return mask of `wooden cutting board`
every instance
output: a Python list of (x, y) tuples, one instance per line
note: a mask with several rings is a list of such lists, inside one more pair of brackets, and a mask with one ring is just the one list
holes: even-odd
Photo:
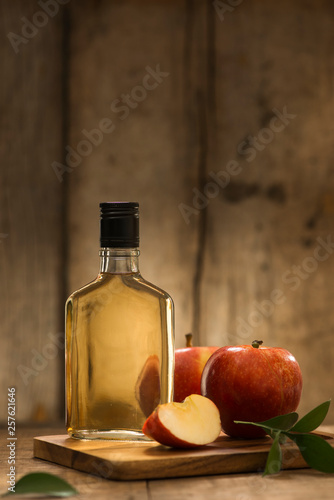
[[(58, 464), (113, 480), (130, 480), (179, 477), (260, 471), (264, 469), (269, 449), (272, 441), (269, 437), (255, 440), (234, 439), (222, 434), (214, 443), (192, 450), (173, 449), (162, 446), (155, 442), (139, 442), (135, 443), (123, 442), (76, 440), (64, 435), (34, 437), (34, 456)], [(289, 442), (282, 446), (283, 456), (283, 468), (292, 469), (308, 467), (295, 444)], [(334, 448), (334, 435), (326, 433), (316, 433), (326, 439)]]

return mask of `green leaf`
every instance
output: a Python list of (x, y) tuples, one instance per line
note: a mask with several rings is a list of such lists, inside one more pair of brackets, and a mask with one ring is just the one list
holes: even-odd
[(330, 405), (330, 399), (315, 408), (308, 413), (303, 417), (291, 428), (289, 430), (294, 432), (298, 432), (305, 433), (310, 432), (314, 430), (322, 423), (326, 416)]
[(287, 414), (278, 416), (265, 421), (258, 423), (264, 425), (265, 425), (271, 428), (282, 430), (289, 430), (297, 421), (299, 416), (297, 412), (292, 412)]
[(251, 425), (263, 428), (265, 430), (271, 435), (272, 430), (273, 430), (272, 428), (262, 424), (262, 423), (251, 422), (245, 421), (239, 421), (235, 420), (234, 423), (239, 424), (244, 424)]
[[(278, 416), (265, 421), (259, 422), (234, 421), (235, 423), (239, 423), (257, 426), (262, 428), (267, 431), (278, 430), (290, 430), (293, 425), (297, 422), (298, 418), (298, 413), (294, 412)], [(268, 433), (271, 435), (271, 432)]]
[(282, 461), (282, 453), (280, 443), (280, 432), (277, 432), (276, 434), (268, 455), (266, 464), (265, 469), (263, 473), (263, 476), (280, 472)]
[(1, 496), (17, 494), (38, 494), (46, 496), (67, 497), (78, 494), (77, 490), (64, 480), (54, 475), (46, 473), (37, 472), (35, 473), (30, 473), (22, 477), (16, 482), (15, 489), (15, 493), (10, 491)]
[(308, 433), (316, 429), (323, 421), (327, 414), (330, 403), (330, 399), (315, 408), (298, 421), (298, 414), (294, 412), (278, 416), (268, 420), (260, 422), (234, 421), (236, 423), (251, 425), (260, 427), (266, 431), (273, 439), (273, 443), (268, 456), (265, 470), (263, 476), (280, 471), (282, 461), (280, 444), (284, 444), (286, 435), (297, 444), (304, 459), (309, 466), (317, 470), (327, 473), (334, 473), (334, 448), (325, 440), (319, 436)]
[(289, 432), (287, 435), (291, 439), (297, 444), (304, 459), (309, 466), (317, 470), (327, 473), (334, 473), (334, 449), (326, 440), (319, 436), (314, 434), (294, 434)]

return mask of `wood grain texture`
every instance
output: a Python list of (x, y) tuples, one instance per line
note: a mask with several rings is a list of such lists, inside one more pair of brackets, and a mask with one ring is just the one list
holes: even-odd
[[(311, 261), (320, 237), (326, 240), (331, 234), (333, 178), (330, 167), (333, 99), (331, 81), (334, 64), (330, 56), (333, 10), (329, 1), (301, 3), (261, 4), (256, 0), (237, 6), (221, 20), (212, 5), (199, 0), (182, 4), (176, 2), (144, 3), (145, 17), (140, 2), (118, 5), (105, 2), (73, 4), (72, 13), (71, 112), (71, 143), (74, 147), (82, 138), (82, 128), (93, 129), (104, 116), (112, 119), (116, 129), (69, 174), (70, 291), (92, 278), (97, 272), (98, 202), (102, 199), (138, 199), (142, 207), (142, 274), (171, 293), (176, 304), (176, 346), (182, 346), (185, 332), (193, 331), (196, 344), (246, 343), (259, 336), (269, 345), (280, 345), (292, 351), (300, 362), (305, 380), (301, 412), (332, 396), (333, 344), (330, 334), (334, 320), (331, 306), (333, 261), (332, 254), (324, 261)], [(110, 111), (110, 103), (128, 93), (142, 81), (146, 66), (153, 61), (171, 74), (121, 121), (121, 114)], [(242, 172), (230, 176), (230, 182), (223, 188), (214, 183), (215, 176), (226, 170), (233, 160)], [(196, 210), (186, 224), (178, 208), (181, 202)], [(278, 120), (283, 111), (296, 117)], [(310, 272), (292, 268), (305, 265)], [(288, 11), (289, 29), (284, 28)], [(199, 193), (206, 194), (207, 202), (201, 199)], [(310, 345), (315, 356), (309, 356)], [(267, 303), (274, 297), (277, 303)]]
[[(334, 184), (332, 157), (334, 127), (332, 117), (334, 107), (333, 82), (333, 59), (330, 54), (333, 38), (332, 26), (334, 18), (332, 2), (261, 2), (253, 0), (241, 4), (225, 14), (224, 19), (215, 18), (215, 126), (208, 119), (208, 133), (212, 139), (201, 192), (205, 190), (213, 172), (222, 177), (230, 161), (234, 161), (237, 172), (208, 202), (204, 239), (205, 253), (201, 286), (200, 330), (203, 342), (210, 344), (243, 344), (259, 337), (268, 345), (285, 347), (293, 353), (300, 363), (304, 378), (304, 390), (300, 408), (301, 414), (333, 395), (333, 335), (334, 319), (332, 306), (334, 261), (332, 248), (318, 252), (318, 238), (333, 240)], [(289, 118), (272, 120), (285, 110)], [(328, 420), (334, 420), (333, 407)]]
[(334, 479), (331, 475), (325, 476), (315, 471), (304, 470), (282, 471), (279, 476), (263, 478), (259, 473), (235, 474), (216, 476), (196, 477), (168, 480), (157, 480), (149, 482), (149, 491), (152, 499), (167, 500), (171, 498), (188, 498), (221, 500), (238, 499), (254, 500), (258, 499), (265, 500), (284, 498), (288, 500), (306, 500), (316, 498), (327, 500), (332, 500), (332, 488)]
[[(37, 472), (43, 472), (53, 474), (67, 481), (79, 491), (79, 499), (91, 499), (92, 497), (103, 500), (107, 500), (111, 498), (118, 500), (122, 500), (125, 498), (133, 498), (140, 500), (149, 500), (146, 481), (134, 481), (128, 482), (114, 481), (110, 481), (91, 474), (85, 474), (81, 472), (43, 460), (38, 460), (33, 457), (33, 437), (38, 433), (48, 433), (63, 432), (64, 426), (58, 423), (58, 425), (49, 428), (44, 426), (36, 427), (20, 426), (17, 432), (16, 465), (17, 465), (16, 474), (17, 479), (28, 473)], [(3, 432), (0, 436), (0, 461), (1, 465), (0, 484), (0, 489), (1, 493), (6, 491), (7, 487), (7, 466), (8, 452), (6, 446), (7, 442)]]
[[(204, 446), (194, 450), (186, 450), (167, 448), (154, 442), (148, 443), (104, 442), (98, 441), (92, 442), (78, 441), (63, 435), (58, 436), (46, 436), (34, 438), (34, 456), (46, 460), (85, 472), (100, 475), (105, 478), (119, 480), (130, 480), (222, 474), (258, 471), (264, 469), (271, 442), (270, 437), (257, 440), (249, 440), (233, 439), (223, 435), (210, 445)], [(306, 467), (306, 463), (302, 458), (298, 449), (294, 444), (288, 443), (282, 446), (282, 468), (293, 469)], [(334, 438), (330, 435), (326, 435), (328, 442), (334, 445)]]
[[(176, 305), (176, 347), (184, 344), (184, 334), (193, 330), (195, 344), (240, 344), (261, 337), (267, 345), (279, 345), (291, 351), (300, 363), (304, 377), (304, 389), (300, 409), (301, 415), (333, 395), (334, 355), (333, 331), (334, 259), (330, 241), (334, 241), (333, 226), (334, 203), (333, 150), (333, 3), (329, 0), (243, 2), (223, 12), (203, 0), (140, 1), (72, 0), (15, 53), (6, 35), (11, 31), (20, 35), (24, 16), (30, 21), (40, 8), (34, 0), (1, 2), (0, 10), (2, 75), (0, 86), (0, 168), (0, 303), (2, 323), (1, 380), (3, 386), (17, 386), (19, 396), (18, 419), (57, 419), (63, 406), (63, 352), (52, 335), (63, 332), (64, 296), (95, 277), (98, 270), (98, 202), (123, 198), (138, 201), (141, 207), (141, 270), (144, 277), (171, 293)], [(64, 164), (69, 147), (78, 150), (83, 154), (71, 157), (61, 183), (50, 166), (54, 160)], [(158, 66), (165, 75), (154, 89), (142, 88), (148, 67), (155, 70)], [(87, 145), (87, 135), (103, 124), (113, 122), (114, 131), (89, 136), (99, 144)], [(281, 122), (273, 117), (285, 109), (294, 116), (281, 131)], [(180, 203), (192, 208), (187, 224), (180, 211)], [(5, 393), (1, 393), (0, 421), (6, 419)], [(215, 179), (223, 179), (228, 168), (235, 168), (224, 188)], [(21, 365), (26, 370), (27, 384), (16, 368)], [(330, 409), (327, 422), (334, 422), (334, 408)], [(132, 103), (120, 109), (129, 95)], [(63, 40), (69, 38), (69, 52)]]
[[(134, 498), (141, 500), (192, 498), (201, 499), (213, 498), (218, 499), (242, 498), (268, 500), (275, 498), (285, 498), (289, 500), (312, 500), (316, 498), (331, 500), (333, 495), (334, 478), (332, 474), (325, 474), (309, 469), (283, 470), (278, 476), (262, 478), (260, 472), (241, 474), (226, 474), (214, 476), (204, 476), (183, 478), (128, 481), (115, 481), (81, 472), (43, 460), (33, 458), (33, 437), (37, 435), (54, 435), (63, 432), (63, 425), (50, 427), (27, 427), (21, 426), (18, 431), (18, 442), (17, 455), (18, 477), (30, 472), (46, 472), (55, 474), (69, 482), (79, 491), (80, 499), (98, 498), (103, 500), (111, 498), (115, 499)], [(6, 468), (7, 454), (5, 433), (1, 433), (0, 438), (0, 453), (1, 469), (4, 473), (0, 475), (0, 491), (4, 492), (7, 487), (6, 480)], [(333, 427), (323, 428), (323, 432), (333, 432)]]
[(7, 36), (11, 32), (21, 36), (24, 23), (22, 17), (30, 21), (38, 10), (36, 2), (0, 2), (0, 30), (1, 34), (0, 53), (2, 76), (0, 83), (0, 132), (1, 136), (0, 155), (1, 159), (0, 180), (0, 232), (6, 236), (0, 240), (0, 266), (1, 284), (0, 288), (1, 328), (1, 367), (0, 420), (7, 420), (7, 387), (16, 387), (16, 420), (51, 419), (60, 414), (61, 402), (61, 380), (63, 352), (58, 334), (63, 331), (62, 310), (62, 233), (61, 226), (62, 208), (61, 186), (51, 168), (51, 163), (61, 151), (62, 139), (61, 77), (61, 38), (62, 33), (61, 14), (51, 19), (24, 43), (18, 45), (16, 54)]
[[(196, 236), (197, 228), (186, 226), (178, 210), (178, 203), (183, 201), (189, 183), (197, 182), (196, 131), (188, 131), (189, 125), (193, 130), (192, 120), (193, 94), (197, 76), (188, 73), (187, 32), (187, 13), (183, 3), (176, 2), (94, 2), (71, 3), (71, 109), (70, 144), (74, 147), (83, 139), (82, 130), (96, 128), (103, 118), (111, 119), (115, 128), (112, 133), (104, 135), (102, 142), (92, 150), (68, 176), (69, 188), (69, 292), (95, 277), (98, 271), (99, 225), (99, 202), (117, 200), (139, 201), (140, 207), (141, 258), (140, 269), (145, 278), (170, 293), (176, 305), (176, 324), (181, 344), (192, 323), (193, 307), (192, 301), (197, 241)], [(167, 73), (153, 90), (143, 90), (146, 97), (142, 100), (139, 87), (143, 87), (143, 81), (148, 73), (147, 67)], [(139, 101), (131, 99), (131, 106), (121, 102), (126, 95), (138, 95)], [(154, 86), (154, 78), (149, 78), (149, 86)], [(201, 13), (191, 12), (196, 18)]]

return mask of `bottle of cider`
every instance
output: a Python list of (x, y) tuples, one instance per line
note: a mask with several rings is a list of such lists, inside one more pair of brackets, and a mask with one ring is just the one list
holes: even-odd
[(148, 440), (141, 430), (145, 420), (158, 404), (171, 401), (173, 397), (174, 349), (174, 320), (173, 301), (167, 293), (144, 279), (139, 272), (139, 204), (134, 202), (109, 202), (100, 204), (101, 213), (100, 228), (100, 272), (94, 281), (71, 294), (66, 303), (66, 424), (69, 435), (74, 438), (128, 440)]

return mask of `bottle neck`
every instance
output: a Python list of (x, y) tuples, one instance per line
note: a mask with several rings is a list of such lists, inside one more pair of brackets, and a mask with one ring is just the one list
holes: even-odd
[(135, 248), (110, 248), (105, 247), (100, 249), (99, 253), (100, 257), (100, 273), (127, 274), (132, 274), (139, 273), (139, 249)]

